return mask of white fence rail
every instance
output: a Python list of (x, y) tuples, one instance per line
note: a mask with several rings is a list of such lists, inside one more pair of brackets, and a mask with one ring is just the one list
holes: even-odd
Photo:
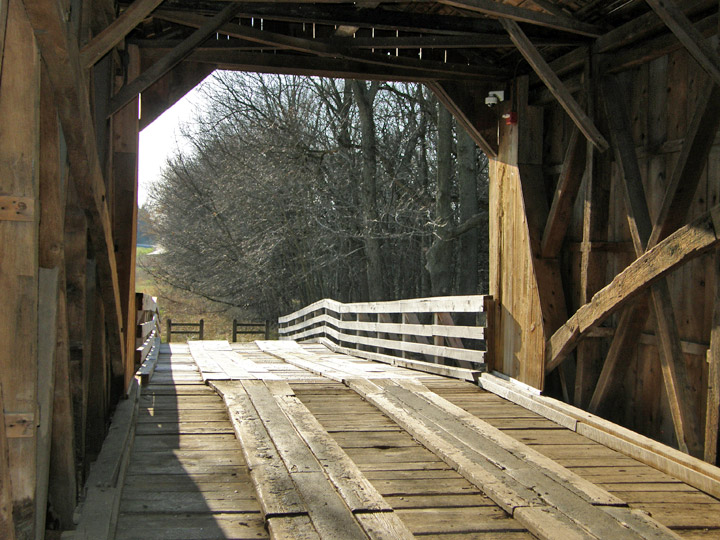
[[(335, 350), (370, 359), (401, 365), (423, 363), (458, 367), (478, 372), (485, 370), (487, 359), (486, 336), (487, 314), (491, 312), (492, 297), (480, 295), (428, 298), (382, 302), (352, 303), (345, 304), (329, 299), (318, 301), (291, 314), (279, 318), (280, 339), (323, 342)], [(397, 362), (400, 358), (407, 362)]]

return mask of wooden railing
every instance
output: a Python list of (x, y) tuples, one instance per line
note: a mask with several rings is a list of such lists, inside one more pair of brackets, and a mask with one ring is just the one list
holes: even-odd
[(200, 319), (198, 323), (188, 322), (174, 322), (169, 317), (166, 321), (167, 331), (166, 329), (166, 335), (167, 343), (170, 343), (173, 335), (181, 334), (184, 335), (190, 335), (197, 334), (197, 339), (202, 340), (204, 339), (204, 319)]
[[(492, 297), (479, 295), (429, 298), (383, 302), (353, 303), (344, 304), (330, 299), (324, 299), (288, 315), (278, 318), (280, 339), (321, 342), (334, 350), (370, 359), (409, 367), (439, 365), (460, 369), (464, 378), (470, 379), (486, 369), (487, 355), (485, 328), (492, 301)], [(435, 372), (448, 370), (426, 369)]]
[(270, 340), (270, 321), (266, 320), (262, 322), (240, 322), (236, 319), (233, 319), (232, 334), (232, 341), (233, 343), (237, 342), (238, 335), (263, 335), (265, 340)]
[(153, 373), (159, 351), (161, 339), (161, 331), (160, 318), (156, 299), (145, 293), (136, 293), (137, 322), (136, 333), (135, 366), (137, 370), (136, 374), (140, 376), (142, 385), (146, 385)]

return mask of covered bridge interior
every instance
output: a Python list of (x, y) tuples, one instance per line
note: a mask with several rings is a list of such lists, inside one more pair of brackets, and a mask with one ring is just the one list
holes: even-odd
[(720, 375), (720, 173), (720, 150), (715, 143), (720, 115), (720, 58), (717, 0), (484, 0), (312, 2), (0, 0), (0, 463), (0, 536), (19, 539), (44, 538), (48, 504), (60, 530), (73, 529), (73, 512), (108, 431), (108, 419), (133, 382), (136, 315), (134, 274), (137, 200), (138, 133), (215, 69), (383, 80), (419, 81), (428, 85), (490, 158), (490, 327), (488, 367), (710, 463), (717, 464)]

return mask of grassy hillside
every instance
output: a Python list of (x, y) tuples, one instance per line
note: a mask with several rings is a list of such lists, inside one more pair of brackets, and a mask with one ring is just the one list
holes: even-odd
[[(202, 298), (161, 283), (157, 283), (153, 278), (142, 266), (143, 258), (152, 256), (153, 248), (147, 248), (137, 247), (136, 292), (143, 292), (157, 297), (162, 321), (163, 337), (163, 342), (168, 341), (165, 333), (167, 317), (176, 322), (198, 322), (201, 317), (205, 321), (204, 326), (205, 330), (204, 339), (232, 339), (232, 318), (245, 322), (256, 322), (257, 318), (240, 310)], [(263, 335), (238, 336), (238, 341), (251, 341), (255, 339), (263, 339)], [(187, 336), (177, 335), (173, 337), (173, 342), (185, 341)]]

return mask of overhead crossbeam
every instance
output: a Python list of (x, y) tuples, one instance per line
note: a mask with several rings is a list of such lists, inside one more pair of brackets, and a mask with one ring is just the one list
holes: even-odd
[[(443, 78), (463, 76), (486, 80), (496, 78), (504, 78), (508, 76), (508, 71), (490, 65), (470, 66), (449, 64), (411, 58), (356, 52), (351, 52), (347, 49), (335, 46), (330, 43), (261, 30), (251, 27), (237, 24), (227, 23), (218, 28), (223, 34), (252, 42), (322, 57), (335, 58), (375, 65), (388, 66), (427, 73), (435, 73), (435, 78)], [(202, 25), (206, 24), (207, 18), (200, 15), (174, 12), (175, 13), (161, 12), (158, 17), (171, 22), (197, 28)]]
[(515, 21), (501, 18), (501, 22), (520, 52), (557, 100), (585, 136), (602, 153), (610, 147), (607, 141), (559, 78)]
[(190, 54), (200, 44), (217, 31), (217, 29), (235, 17), (240, 8), (237, 4), (231, 3), (212, 18), (207, 19), (203, 25), (190, 36), (172, 50), (163, 58), (154, 64), (130, 83), (125, 86), (110, 100), (109, 115), (114, 114), (126, 105), (140, 93), (150, 86)]
[(440, 0), (441, 3), (499, 18), (503, 20), (509, 20), (527, 23), (592, 37), (599, 37), (604, 32), (597, 26), (578, 21), (569, 16), (560, 16), (518, 7), (493, 0)]
[(159, 5), (162, 3), (162, 0), (135, 0), (121, 15), (106, 28), (92, 39), (80, 52), (80, 61), (82, 66), (89, 69), (114, 47), (124, 39), (127, 34), (131, 31)]

